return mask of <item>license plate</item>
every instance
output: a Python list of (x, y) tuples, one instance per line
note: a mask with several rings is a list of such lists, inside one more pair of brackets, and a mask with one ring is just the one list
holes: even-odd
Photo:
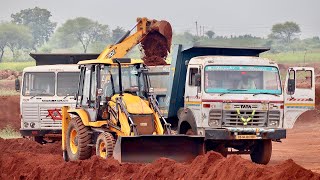
[(235, 139), (257, 139), (259, 138), (255, 135), (237, 135), (236, 134)]

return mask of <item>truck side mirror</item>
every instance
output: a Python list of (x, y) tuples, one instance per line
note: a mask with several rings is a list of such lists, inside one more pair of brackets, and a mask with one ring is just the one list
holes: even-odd
[(196, 73), (195, 76), (195, 86), (201, 86), (201, 74), (200, 73)]
[(289, 95), (293, 95), (295, 91), (295, 79), (288, 79), (288, 86), (286, 87), (288, 87), (287, 91)]
[(17, 92), (20, 91), (20, 82), (18, 78), (16, 78), (15, 81), (15, 89)]

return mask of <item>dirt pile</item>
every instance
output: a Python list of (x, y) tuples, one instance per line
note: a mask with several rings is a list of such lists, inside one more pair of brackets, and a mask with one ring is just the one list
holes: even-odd
[(53, 144), (40, 145), (34, 142), (24, 139), (6, 140), (0, 139), (0, 149), (1, 153), (0, 160), (0, 179), (93, 179), (185, 179), (243, 179), (241, 178), (251, 179), (319, 179), (320, 175), (312, 172), (303, 168), (290, 159), (273, 166), (267, 166), (254, 164), (248, 160), (243, 159), (239, 156), (234, 155), (227, 158), (222, 157), (221, 155), (214, 152), (210, 152), (203, 156), (199, 156), (190, 163), (178, 163), (169, 159), (161, 158), (149, 164), (129, 164), (131, 163), (119, 164), (115, 159), (109, 159), (105, 160), (95, 156), (88, 160), (71, 162), (65, 162), (62, 160), (59, 143)]
[(20, 119), (19, 114), (20, 110), (19, 103), (20, 99), (19, 96), (0, 96), (0, 129), (1, 129), (7, 126), (10, 126), (17, 130), (21, 129), (20, 128)]
[(12, 80), (16, 78), (16, 76), (21, 76), (22, 72), (15, 71), (11, 70), (0, 70), (0, 80), (4, 79), (8, 80)]
[(315, 94), (316, 98), (315, 96), (315, 102), (316, 106), (319, 105), (320, 105), (320, 84), (317, 84), (315, 90)]
[(167, 42), (166, 38), (159, 33), (155, 31), (151, 32), (150, 32), (141, 43), (142, 45), (144, 56), (142, 59), (144, 60), (145, 64), (149, 66), (160, 65), (165, 65), (167, 64), (165, 61), (166, 58), (168, 53), (167, 48)]

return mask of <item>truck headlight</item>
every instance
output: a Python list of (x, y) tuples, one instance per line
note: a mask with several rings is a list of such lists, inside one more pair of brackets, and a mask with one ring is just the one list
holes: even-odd
[(28, 122), (24, 122), (23, 124), (26, 129), (29, 125), (29, 123)]
[(211, 127), (216, 127), (220, 125), (220, 122), (222, 118), (222, 110), (218, 109), (212, 109), (211, 111), (210, 109), (208, 120), (208, 125)]
[(279, 121), (275, 120), (271, 120), (270, 122), (269, 120), (269, 126), (278, 127), (279, 125)]
[(214, 127), (219, 126), (219, 120), (209, 120), (208, 124), (210, 127)]
[(34, 128), (35, 127), (35, 123), (33, 122), (31, 122), (30, 125), (31, 128)]

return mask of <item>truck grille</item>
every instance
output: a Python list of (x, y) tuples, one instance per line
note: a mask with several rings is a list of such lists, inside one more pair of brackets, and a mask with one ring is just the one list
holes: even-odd
[(38, 105), (36, 104), (23, 104), (22, 106), (22, 110), (23, 120), (27, 122), (33, 122), (38, 121)]
[[(41, 129), (61, 129), (62, 123), (62, 121), (60, 120), (54, 120), (49, 116), (48, 118), (48, 109), (61, 109), (62, 106), (50, 107), (44, 107), (40, 106), (40, 124)], [(61, 111), (60, 112), (61, 114)]]
[(269, 111), (269, 118), (268, 116), (269, 121), (280, 121), (280, 111)]
[[(242, 123), (241, 118), (238, 114), (236, 110), (226, 110), (224, 111), (223, 112), (223, 122), (222, 126), (229, 127), (243, 126), (243, 121)], [(266, 125), (267, 119), (267, 111), (261, 111), (257, 110), (254, 115), (252, 119), (248, 122), (246, 126), (263, 127), (267, 126)], [(252, 114), (252, 110), (241, 110), (240, 112), (241, 116), (247, 118)]]
[(48, 109), (61, 109), (62, 106), (65, 105), (73, 107), (76, 105), (74, 104), (43, 104), (33, 103), (35, 104), (29, 103), (23, 103), (22, 106), (22, 112), (23, 122), (37, 122), (38, 125), (37, 128), (44, 129), (61, 129), (62, 124), (61, 120), (54, 120), (49, 116), (48, 118)]

